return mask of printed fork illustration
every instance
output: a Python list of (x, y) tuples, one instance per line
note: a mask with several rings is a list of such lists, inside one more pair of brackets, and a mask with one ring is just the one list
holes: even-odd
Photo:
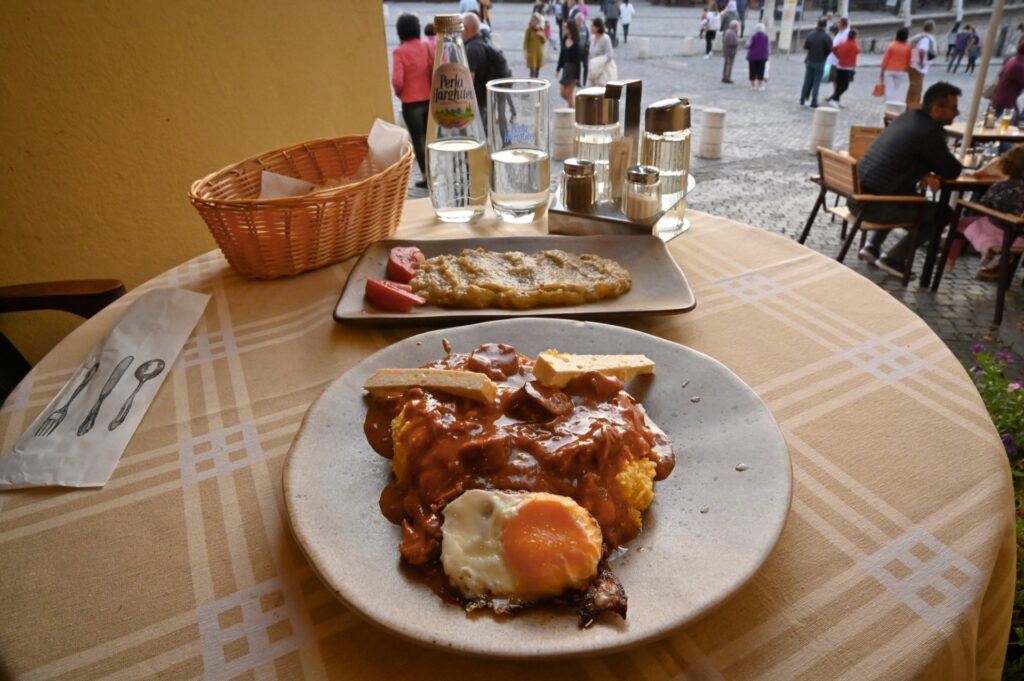
[(35, 433), (36, 437), (46, 437), (54, 432), (67, 416), (68, 410), (71, 404), (91, 380), (98, 370), (100, 363), (96, 360), (88, 370), (83, 380), (74, 391), (63, 407), (55, 410), (40, 424)]

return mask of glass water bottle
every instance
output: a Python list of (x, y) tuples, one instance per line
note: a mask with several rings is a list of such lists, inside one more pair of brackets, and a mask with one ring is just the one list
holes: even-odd
[(687, 99), (671, 98), (655, 102), (647, 108), (645, 115), (645, 126), (641, 146), (641, 164), (656, 167), (659, 171), (661, 190), (661, 204), (666, 213), (656, 227), (659, 236), (671, 237), (682, 231), (686, 189), (688, 185), (691, 147), (690, 105)]
[(593, 162), (596, 191), (596, 197), (598, 201), (608, 198), (611, 194), (607, 186), (612, 145), (615, 140), (621, 137), (621, 126), (619, 120), (619, 104), (618, 100), (605, 97), (605, 89), (601, 87), (591, 87), (580, 90), (575, 97), (574, 157)]
[(463, 24), (459, 14), (436, 15), (434, 22), (437, 35), (437, 49), (435, 54), (427, 136), (427, 179), (434, 211), (439, 220), (450, 222), (466, 222), (482, 216), (486, 203), (489, 180), (489, 164), (483, 120), (475, 94), (472, 74), (469, 69), (462, 36)]

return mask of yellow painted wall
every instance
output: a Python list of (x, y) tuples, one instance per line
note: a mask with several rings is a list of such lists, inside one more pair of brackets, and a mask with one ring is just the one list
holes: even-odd
[[(216, 245), (186, 197), (191, 181), (229, 164), (277, 147), (318, 137), (367, 133), (375, 117), (393, 120), (382, 8), (373, 0), (6, 0), (0, 22), (0, 207), (0, 285), (65, 278), (122, 278), (130, 288)], [(0, 329), (34, 362), (79, 321), (62, 313), (21, 313), (0, 316)]]

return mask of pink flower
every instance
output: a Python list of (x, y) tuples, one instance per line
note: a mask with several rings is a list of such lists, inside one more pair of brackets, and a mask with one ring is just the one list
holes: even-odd
[(1008, 390), (1010, 391), (1014, 391), (1019, 390), (1022, 388), (1022, 384), (1019, 382), (1013, 382), (1008, 385)]

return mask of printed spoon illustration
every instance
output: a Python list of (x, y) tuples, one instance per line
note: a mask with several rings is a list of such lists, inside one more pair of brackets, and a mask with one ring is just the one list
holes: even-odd
[(134, 375), (138, 382), (136, 387), (123, 404), (117, 415), (109, 424), (108, 429), (111, 431), (121, 425), (127, 416), (132, 406), (135, 397), (142, 387), (145, 382), (159, 375), (165, 369), (165, 362), (161, 359), (153, 359), (144, 363), (137, 368)]
[(120, 361), (115, 367), (109, 376), (100, 393), (96, 402), (88, 414), (86, 418), (79, 427), (77, 431), (77, 436), (82, 436), (91, 430), (94, 424), (98, 413), (103, 402), (116, 386), (120, 379), (134, 359), (134, 356), (127, 356)]

